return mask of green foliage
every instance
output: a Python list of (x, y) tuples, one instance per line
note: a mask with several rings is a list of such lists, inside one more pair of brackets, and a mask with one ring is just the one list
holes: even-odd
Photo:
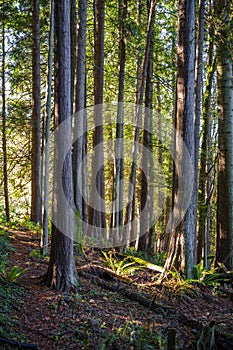
[(197, 281), (207, 286), (211, 286), (213, 287), (218, 285), (219, 284), (220, 276), (218, 272), (216, 271), (219, 269), (215, 268), (214, 268), (210, 270), (205, 270), (204, 266), (202, 261), (197, 265), (195, 265), (193, 270), (194, 272), (194, 281)]
[(18, 279), (27, 269), (23, 269), (17, 266), (14, 266), (11, 268), (8, 267), (9, 262), (8, 257), (8, 253), (13, 250), (10, 245), (10, 235), (6, 231), (0, 230), (0, 281), (3, 282), (10, 283)]
[(141, 251), (137, 251), (134, 247), (129, 247), (125, 252), (126, 255), (128, 256), (132, 256), (140, 258), (155, 265), (164, 266), (164, 265), (166, 258), (166, 253), (157, 253), (152, 255), (148, 255), (147, 253)]
[(117, 335), (121, 337), (122, 338), (126, 338), (129, 343), (130, 346), (135, 349), (146, 350), (151, 350), (159, 347), (159, 349), (165, 349), (165, 340), (162, 338), (160, 334), (154, 332), (148, 327), (136, 324), (132, 318), (132, 320), (126, 323), (123, 327), (119, 327), (117, 330)]
[(100, 341), (98, 346), (98, 350), (107, 350), (111, 349), (112, 344), (114, 343), (116, 339), (116, 335), (112, 334), (110, 335), (104, 339), (100, 339), (102, 340)]
[(203, 263), (202, 260), (199, 264), (195, 265), (193, 269), (194, 279), (200, 280), (203, 276), (205, 272), (204, 265), (203, 267)]
[(10, 243), (9, 234), (8, 234), (4, 231), (0, 230), (0, 269), (4, 268), (8, 261), (8, 253), (13, 250), (12, 249), (10, 245)]
[(46, 261), (49, 261), (49, 257), (47, 255), (43, 254), (43, 250), (41, 249), (33, 249), (30, 253), (30, 257), (34, 257), (42, 259)]
[(175, 294), (181, 294), (188, 291), (188, 290), (192, 289), (192, 286), (191, 281), (184, 278), (181, 275), (176, 269), (172, 270), (169, 270), (167, 275), (163, 283), (170, 289), (170, 291), (174, 293)]
[(211, 326), (213, 327), (205, 327), (202, 329), (200, 337), (197, 342), (196, 348), (197, 350), (208, 349), (214, 349), (215, 347), (215, 326)]
[(43, 257), (43, 253), (42, 253), (41, 249), (33, 249), (30, 253), (30, 257), (34, 257), (41, 258)]
[(15, 310), (21, 311), (23, 304), (23, 297), (25, 293), (21, 288), (14, 284), (14, 285), (8, 283), (0, 282), (0, 311), (1, 309), (0, 316), (0, 334), (7, 338), (16, 340), (20, 342), (26, 340), (22, 338), (23, 337), (19, 329), (19, 334), (17, 334), (18, 326), (18, 320), (16, 315)]
[(191, 289), (193, 288), (193, 284), (198, 283), (211, 287), (216, 287), (219, 285), (220, 279), (220, 274), (218, 273), (216, 268), (214, 268), (208, 271), (204, 269), (203, 264), (202, 262), (194, 266), (193, 270), (194, 278), (192, 279), (187, 279), (183, 278), (177, 269), (169, 270), (164, 282), (173, 292), (177, 293), (181, 293), (186, 292)]
[(103, 256), (104, 254), (104, 259), (101, 259), (110, 269), (118, 275), (133, 275), (137, 270), (141, 270), (144, 269), (144, 265), (140, 265), (135, 261), (129, 261), (131, 260), (130, 256), (126, 257), (121, 260), (118, 259), (115, 254), (111, 251), (107, 253), (103, 251), (102, 252)]
[(35, 223), (31, 221), (26, 218), (25, 218), (21, 221), (21, 225), (26, 229), (30, 231), (34, 232), (34, 233), (39, 235), (41, 232), (41, 225), (39, 223)]
[(14, 282), (16, 280), (22, 276), (28, 269), (29, 268), (24, 269), (17, 266), (13, 266), (12, 268), (7, 268), (6, 266), (2, 266), (0, 270), (0, 280), (5, 282), (8, 283)]
[(140, 258), (138, 257), (130, 256), (128, 257), (131, 261), (132, 260), (137, 263), (146, 268), (160, 273), (163, 273), (164, 271), (163, 267), (159, 266), (147, 261)]

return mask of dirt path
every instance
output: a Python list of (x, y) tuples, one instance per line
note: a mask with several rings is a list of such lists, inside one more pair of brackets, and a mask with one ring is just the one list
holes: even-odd
[[(152, 291), (155, 299), (163, 305), (169, 306), (168, 311), (158, 307), (158, 310), (150, 310), (116, 292), (106, 290), (95, 284), (89, 279), (80, 277), (81, 284), (80, 291), (77, 295), (67, 295), (54, 292), (38, 283), (39, 278), (46, 272), (47, 262), (42, 258), (34, 256), (31, 252), (39, 247), (39, 243), (30, 232), (18, 232), (12, 239), (11, 243), (16, 252), (11, 253), (12, 264), (28, 269), (17, 283), (25, 289), (24, 304), (13, 316), (18, 320), (17, 333), (21, 334), (28, 343), (35, 343), (40, 350), (87, 349), (115, 349), (119, 350), (140, 349), (166, 349), (167, 330), (171, 328), (176, 328), (177, 349), (195, 349), (193, 341), (203, 333), (205, 341), (208, 337), (205, 332), (216, 335), (215, 340), (216, 345), (214, 349), (225, 349), (224, 345), (218, 345), (218, 337), (221, 332), (233, 333), (233, 303), (227, 298), (214, 297), (209, 289), (196, 286), (193, 292), (177, 296), (168, 288), (160, 287)], [(77, 263), (78, 268), (87, 262), (79, 259)]]

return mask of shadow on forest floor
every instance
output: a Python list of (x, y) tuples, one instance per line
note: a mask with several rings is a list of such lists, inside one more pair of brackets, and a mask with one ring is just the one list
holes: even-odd
[(173, 285), (156, 285), (152, 283), (153, 271), (138, 272), (136, 280), (140, 285), (119, 280), (101, 268), (100, 252), (90, 250), (81, 258), (77, 258), (77, 266), (81, 283), (79, 293), (76, 295), (53, 292), (39, 283), (39, 279), (47, 271), (47, 260), (34, 253), (39, 247), (39, 242), (35, 235), (28, 231), (14, 231), (11, 240), (11, 245), (14, 249), (10, 254), (12, 265), (27, 269), (21, 277), (17, 280), (17, 284), (0, 285), (0, 294), (1, 302), (8, 306), (0, 311), (0, 349), (11, 349), (24, 348), (17, 345), (16, 342), (25, 344), (25, 349), (61, 350), (66, 349), (93, 349), (97, 350), (118, 349), (133, 350), (167, 349), (167, 338), (169, 330), (176, 329), (176, 349), (233, 349), (233, 302), (228, 295), (215, 296), (211, 289), (199, 284), (195, 284), (184, 290), (176, 290)]

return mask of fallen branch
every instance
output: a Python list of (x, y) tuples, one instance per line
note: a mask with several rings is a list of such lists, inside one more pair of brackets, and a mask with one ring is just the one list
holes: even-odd
[[(119, 276), (110, 270), (101, 266), (93, 265), (87, 265), (78, 269), (79, 275), (84, 278), (90, 280), (104, 289), (116, 292), (129, 299), (138, 303), (143, 306), (155, 311), (157, 313), (163, 314), (168, 313), (174, 318), (180, 323), (198, 331), (199, 335), (194, 344), (196, 349), (198, 339), (201, 346), (203, 339), (206, 341), (207, 337), (203, 337), (203, 330), (213, 330), (215, 338), (215, 345), (220, 346), (224, 350), (233, 349), (233, 335), (225, 332), (218, 327), (216, 322), (210, 325), (205, 325), (200, 321), (185, 314), (174, 308), (165, 305), (155, 300), (155, 296), (151, 296), (151, 290), (149, 295), (144, 290), (143, 294), (138, 291), (138, 286), (133, 279), (129, 284), (129, 277), (126, 281), (123, 276)], [(213, 339), (209, 338), (209, 344), (213, 344)], [(201, 288), (200, 284), (199, 288)]]
[(159, 273), (164, 273), (164, 268), (160, 266), (147, 261), (140, 258), (139, 257), (131, 256), (123, 254), (121, 255), (128, 257), (130, 257), (128, 258), (134, 261), (145, 268), (149, 269), (153, 271), (155, 271)]
[(115, 282), (113, 281), (109, 282), (105, 281), (101, 278), (95, 275), (95, 276), (89, 274), (81, 270), (79, 270), (79, 275), (89, 280), (91, 279), (93, 283), (94, 283), (107, 290), (117, 292), (124, 296), (133, 301), (135, 301), (141, 305), (146, 307), (157, 312), (158, 313), (163, 313), (163, 314), (168, 311), (174, 313), (175, 309), (170, 307), (162, 304), (156, 301), (154, 297), (153, 298), (149, 298), (149, 296), (145, 295), (145, 296), (138, 292), (129, 290), (129, 286), (128, 284), (124, 285), (119, 281)]
[(13, 341), (3, 337), (0, 337), (0, 343), (5, 344), (7, 344), (18, 348), (19, 349), (36, 349), (38, 350), (38, 348), (36, 344), (32, 344), (20, 343), (16, 341)]
[(115, 279), (121, 281), (125, 283), (132, 283), (133, 281), (129, 276), (125, 275), (120, 275), (115, 272), (109, 268), (101, 266), (101, 265), (88, 264), (88, 265), (83, 266), (77, 271), (89, 270), (88, 273), (90, 273), (93, 275), (97, 275), (101, 278), (105, 279), (106, 280), (111, 280)]

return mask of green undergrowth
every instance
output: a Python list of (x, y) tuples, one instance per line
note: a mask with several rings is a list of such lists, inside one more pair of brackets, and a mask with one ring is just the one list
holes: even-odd
[(212, 290), (213, 294), (218, 294), (218, 289), (222, 281), (221, 276), (218, 272), (218, 268), (213, 268), (209, 270), (204, 269), (203, 264), (201, 263), (194, 266), (194, 277), (191, 279), (187, 279), (180, 274), (174, 267), (173, 270), (168, 270), (163, 279), (163, 284), (169, 289), (171, 294), (181, 295), (185, 293), (189, 294), (193, 290), (195, 290), (195, 286), (203, 286)]
[(0, 282), (5, 283), (3, 282), (10, 283), (15, 281), (28, 269), (23, 269), (17, 266), (10, 267), (9, 252), (14, 252), (14, 248), (12, 248), (10, 244), (10, 240), (11, 234), (6, 231), (2, 230), (0, 230)]
[[(24, 270), (16, 266), (10, 267), (9, 253), (15, 250), (10, 246), (10, 240), (11, 234), (6, 231), (1, 229), (0, 232), (0, 337), (2, 337), (20, 342), (25, 342), (21, 335), (16, 331), (19, 327), (18, 315), (21, 311), (23, 304), (23, 300), (25, 296), (25, 293), (22, 288), (17, 285), (14, 281), (21, 276)], [(5, 344), (0, 344), (1, 349), (13, 349), (13, 347), (9, 345)]]
[[(0, 282), (0, 337), (2, 337), (22, 343), (26, 341), (22, 336), (19, 330), (19, 326), (20, 322), (18, 316), (23, 308), (23, 301), (25, 297), (25, 291), (14, 283), (10, 283)], [(14, 349), (16, 348), (9, 345), (5, 344), (4, 345), (1, 349)], [(1, 347), (4, 344), (0, 344)]]
[(129, 247), (131, 248), (127, 248), (124, 253), (128, 256), (132, 256), (140, 258), (153, 264), (163, 267), (165, 263), (166, 257), (166, 253), (162, 253), (150, 254), (144, 252), (138, 251), (133, 247)]
[(151, 274), (152, 281), (163, 284), (169, 290), (171, 294), (179, 295), (185, 293), (189, 293), (193, 291), (196, 285), (201, 285), (212, 289), (214, 293), (217, 293), (219, 287), (222, 280), (217, 268), (213, 268), (209, 270), (204, 269), (202, 261), (200, 264), (194, 266), (193, 271), (193, 279), (186, 279), (180, 272), (175, 269), (165, 271), (163, 267), (165, 256), (159, 255), (149, 256), (144, 253), (137, 252), (133, 249), (128, 249), (124, 253), (111, 251), (106, 252), (102, 251), (103, 257), (99, 259), (117, 275), (122, 276), (130, 275), (132, 276), (136, 274), (138, 270), (144, 270), (147, 274)]
[(76, 341), (78, 340), (80, 345), (87, 350), (93, 349), (93, 339), (96, 339), (95, 346), (95, 350), (108, 350), (120, 348), (126, 349), (149, 350), (153, 350), (157, 349), (164, 350), (166, 349), (165, 345), (166, 341), (164, 337), (152, 331), (145, 327), (137, 325), (133, 322), (129, 322), (121, 327), (114, 328), (111, 333), (105, 332), (104, 325), (100, 330), (93, 333), (92, 329), (90, 332), (88, 325), (81, 327), (77, 333), (76, 331)]

